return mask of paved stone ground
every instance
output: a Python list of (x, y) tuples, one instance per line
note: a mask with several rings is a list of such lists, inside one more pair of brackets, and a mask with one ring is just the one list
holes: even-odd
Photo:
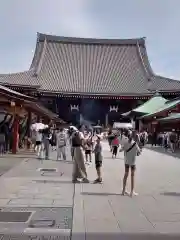
[[(74, 196), (74, 185), (71, 181), (72, 169), (72, 161), (55, 161), (56, 157), (56, 152), (51, 152), (51, 160), (44, 160), (42, 161), (30, 156), (18, 165), (3, 175), (0, 180), (0, 204), (1, 212), (21, 212), (27, 211), (32, 213), (28, 221), (15, 223), (0, 222), (0, 233), (7, 237), (7, 234), (11, 234), (10, 238), (15, 237), (25, 239), (28, 237), (35, 239), (51, 239), (69, 239), (71, 234), (72, 224), (73, 196)], [(55, 172), (39, 171), (42, 169), (55, 169)], [(50, 227), (47, 225), (55, 219), (55, 223)], [(36, 225), (32, 227), (31, 221), (36, 223)], [(69, 153), (67, 158), (70, 159)], [(1, 239), (7, 239), (6, 237)]]
[(16, 155), (10, 154), (0, 155), (0, 176), (1, 176), (12, 168), (19, 164), (20, 163), (27, 157), (29, 157), (29, 153), (20, 153)]
[[(24, 223), (18, 226), (0, 223), (0, 233), (5, 234), (1, 239), (8, 239), (6, 234), (11, 233), (18, 239), (28, 239), (27, 236), (31, 236), (34, 239), (47, 239), (42, 237), (45, 236), (52, 239), (67, 239), (71, 237), (73, 239), (111, 239), (158, 239), (179, 239), (180, 235), (180, 183), (179, 179), (180, 165), (180, 158), (145, 149), (142, 154), (137, 160), (136, 187), (139, 196), (132, 198), (120, 195), (122, 187), (122, 182), (124, 167), (123, 154), (120, 152), (117, 159), (111, 159), (111, 155), (109, 151), (107, 143), (103, 143), (104, 150), (103, 173), (104, 184), (71, 184), (72, 165), (72, 161), (62, 162), (55, 162), (55, 153), (52, 154), (52, 160), (42, 162), (30, 157), (17, 166), (6, 173), (0, 179), (0, 208), (4, 211), (28, 211), (37, 212), (33, 219), (51, 218), (58, 218), (60, 223), (61, 227), (48, 228), (41, 221), (41, 227), (30, 228), (28, 224)], [(70, 220), (71, 216), (66, 213), (73, 207), (73, 224), (71, 232), (71, 223), (66, 227), (63, 228), (63, 222), (65, 217)], [(96, 177), (96, 172), (93, 164), (87, 167), (89, 179), (93, 181)], [(41, 175), (39, 168), (57, 168), (57, 172), (46, 173)], [(48, 211), (55, 211), (52, 216)]]
[[(103, 176), (104, 180), (103, 184), (76, 184), (75, 188), (76, 190), (74, 205), (73, 237), (79, 232), (83, 232), (81, 239), (91, 239), (94, 233), (99, 236), (105, 237), (100, 233), (106, 233), (113, 237), (121, 236), (121, 239), (169, 239), (173, 237), (180, 237), (180, 182), (179, 178), (180, 168), (180, 158), (174, 157), (163, 153), (159, 153), (151, 150), (144, 149), (142, 155), (138, 157), (137, 162), (136, 185), (136, 190), (140, 195), (131, 199), (129, 196), (121, 196), (122, 182), (124, 167), (123, 154), (119, 153), (118, 159), (111, 159), (111, 155), (109, 151), (107, 143), (104, 143), (104, 149)], [(96, 175), (94, 167), (88, 167), (88, 175), (91, 180), (95, 179)]]

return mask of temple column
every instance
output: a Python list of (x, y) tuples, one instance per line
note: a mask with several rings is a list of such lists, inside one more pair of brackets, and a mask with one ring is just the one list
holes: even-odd
[(143, 128), (143, 124), (141, 120), (139, 120), (139, 130), (140, 132)]
[(25, 147), (26, 145), (27, 149), (30, 149), (30, 144), (29, 144), (31, 136), (31, 131), (32, 117), (32, 112), (30, 111), (28, 111), (27, 127), (27, 138), (25, 143)]
[(133, 118), (131, 118), (131, 123), (134, 130), (136, 126), (135, 125), (135, 120), (134, 122)]
[(13, 138), (12, 141), (13, 139), (12, 146), (12, 153), (15, 154), (17, 153), (19, 141), (19, 117), (16, 113), (14, 117), (13, 127), (12, 134), (13, 134), (12, 137)]
[(31, 136), (31, 127), (32, 119), (32, 115), (31, 111), (28, 111), (28, 115), (27, 126), (27, 137), (30, 138)]
[(108, 123), (109, 125), (108, 120), (108, 112), (105, 117), (105, 127), (108, 127)]

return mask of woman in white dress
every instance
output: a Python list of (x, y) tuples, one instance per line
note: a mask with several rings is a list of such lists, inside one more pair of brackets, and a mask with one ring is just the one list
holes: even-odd
[(136, 167), (136, 156), (140, 154), (140, 149), (137, 143), (133, 140), (132, 135), (131, 133), (130, 135), (128, 135), (126, 139), (123, 143), (121, 148), (120, 151), (124, 151), (125, 169), (125, 171), (123, 181), (123, 186), (122, 195), (123, 195), (127, 194), (126, 189), (127, 180), (129, 173), (129, 169), (131, 169), (131, 189), (130, 196), (136, 195), (138, 194), (134, 192), (134, 178)]

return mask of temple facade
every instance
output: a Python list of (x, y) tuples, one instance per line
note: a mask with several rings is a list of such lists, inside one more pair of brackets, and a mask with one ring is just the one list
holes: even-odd
[(129, 111), (151, 98), (155, 92), (159, 92), (163, 97), (170, 99), (180, 95), (180, 81), (175, 80), (156, 75), (151, 68), (148, 58), (144, 38), (134, 39), (94, 39), (74, 38), (54, 36), (38, 33), (35, 53), (29, 70), (23, 72), (11, 74), (0, 74), (0, 84), (27, 95), (35, 97), (46, 107), (55, 113), (61, 118), (67, 122), (75, 124), (86, 122), (93, 124), (101, 124), (106, 125), (111, 124), (116, 121), (121, 121), (121, 113)]

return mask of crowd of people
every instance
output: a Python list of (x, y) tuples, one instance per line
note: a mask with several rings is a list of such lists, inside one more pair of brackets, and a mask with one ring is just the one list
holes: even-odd
[[(53, 128), (47, 125), (43, 125), (41, 121), (40, 123), (38, 123), (39, 128), (32, 128), (32, 143), (39, 159), (49, 159), (51, 151), (57, 151), (57, 161), (67, 159), (67, 148), (70, 148), (71, 155), (73, 162), (73, 170), (72, 179), (73, 183), (83, 182), (88, 183), (89, 182), (86, 169), (86, 165), (91, 164), (93, 159), (94, 159), (97, 176), (93, 183), (102, 183), (102, 174), (103, 152), (102, 140), (104, 139), (103, 135), (95, 133), (85, 128), (78, 130), (76, 127), (72, 126), (67, 129), (59, 128)], [(125, 170), (123, 181), (123, 186), (122, 195), (127, 195), (126, 188), (127, 179), (130, 171), (131, 171), (131, 190), (130, 195), (137, 195), (134, 191), (134, 178), (136, 167), (136, 157), (140, 155), (144, 146), (149, 142), (154, 146), (159, 145), (167, 149), (168, 147), (174, 152), (178, 141), (178, 137), (175, 131), (157, 134), (155, 133), (149, 134), (144, 130), (140, 132), (137, 131), (125, 130), (114, 131), (110, 129), (107, 134), (106, 138), (107, 138), (112, 155), (112, 159), (116, 158), (119, 152), (124, 152)]]
[(173, 131), (163, 132), (157, 133), (155, 132), (151, 134), (149, 134), (149, 138), (152, 146), (158, 146), (156, 145), (163, 147), (165, 150), (166, 152), (169, 148), (173, 154), (178, 148), (179, 150), (180, 146), (180, 136), (176, 133), (174, 129), (171, 130)]
[[(92, 159), (94, 159), (96, 172), (97, 172), (97, 177), (94, 181), (94, 183), (102, 183), (103, 146), (102, 142), (104, 138), (103, 139), (103, 135), (95, 134), (90, 131), (83, 131), (83, 132), (72, 126), (67, 130), (62, 128), (58, 128), (54, 129), (47, 126), (45, 128), (37, 130), (32, 130), (33, 133), (32, 136), (35, 136), (34, 148), (37, 153), (39, 159), (49, 159), (49, 149), (51, 145), (52, 151), (57, 150), (57, 160), (66, 160), (67, 147), (70, 148), (71, 155), (73, 162), (73, 167), (72, 182), (75, 183), (83, 182), (84, 183), (90, 183), (87, 175), (86, 166), (92, 163)], [(107, 139), (112, 153), (112, 158), (115, 158), (119, 152), (124, 152), (125, 166), (125, 171), (123, 180), (123, 184), (122, 195), (127, 194), (126, 189), (126, 184), (130, 169), (131, 171), (131, 189), (130, 196), (136, 195), (134, 188), (134, 176), (136, 168), (136, 157), (140, 155), (143, 147), (147, 141), (147, 133), (144, 131), (140, 134), (130, 131), (118, 131), (114, 134), (110, 129), (107, 135)], [(94, 154), (94, 158), (92, 157)]]

